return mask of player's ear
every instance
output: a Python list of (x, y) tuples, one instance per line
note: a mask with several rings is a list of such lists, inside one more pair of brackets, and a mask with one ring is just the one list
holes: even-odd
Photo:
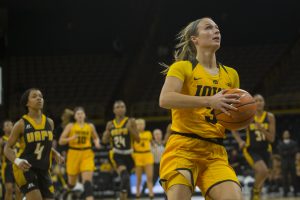
[(196, 36), (191, 36), (190, 40), (196, 45), (198, 44), (198, 41)]

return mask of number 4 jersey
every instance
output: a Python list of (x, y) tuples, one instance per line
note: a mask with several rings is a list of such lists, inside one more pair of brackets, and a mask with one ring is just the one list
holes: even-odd
[(30, 117), (28, 115), (24, 115), (22, 118), (24, 121), (24, 134), (20, 138), (20, 150), (18, 154), (19, 158), (25, 159), (31, 164), (33, 168), (45, 169), (49, 169), (51, 162), (51, 150), (52, 146), (53, 136), (52, 128), (46, 116), (42, 114), (42, 123), (38, 124)]

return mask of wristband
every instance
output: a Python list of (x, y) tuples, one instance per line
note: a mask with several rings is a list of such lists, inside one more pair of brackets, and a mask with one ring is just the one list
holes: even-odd
[(19, 165), (23, 160), (24, 159), (16, 158), (15, 157), (14, 164), (16, 164), (18, 167)]

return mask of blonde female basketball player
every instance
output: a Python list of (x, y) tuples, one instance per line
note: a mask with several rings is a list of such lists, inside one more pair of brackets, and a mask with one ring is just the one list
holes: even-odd
[[(27, 200), (54, 200), (54, 190), (49, 169), (51, 165), (52, 157), (54, 157), (59, 164), (64, 161), (63, 157), (58, 152), (52, 148), (53, 134), (54, 125), (53, 120), (45, 116), (42, 112), (44, 101), (43, 95), (39, 89), (31, 88), (24, 92), (21, 98), (21, 105), (27, 110), (27, 114), (22, 116), (22, 118), (15, 123), (4, 150), (5, 155), (10, 161), (14, 163), (13, 168), (14, 177), (17, 184), (20, 189), (25, 196)], [(20, 149), (17, 156), (13, 147), (14, 147), (18, 140), (20, 144)]]
[(240, 135), (236, 132), (232, 132), (234, 137), (237, 141), (241, 149), (243, 149), (243, 153), (246, 160), (253, 169), (255, 176), (255, 181), (254, 186), (252, 192), (252, 200), (260, 200), (260, 193), (265, 181), (269, 174), (268, 170), (270, 163), (271, 153), (272, 149), (270, 143), (274, 142), (275, 138), (275, 118), (273, 114), (264, 110), (265, 103), (264, 99), (261, 95), (257, 94), (253, 96), (257, 106), (256, 116), (255, 114), (254, 120), (248, 127), (246, 130), (247, 132), (246, 142), (241, 139)]
[(235, 88), (239, 88), (239, 78), (237, 72), (232, 68), (224, 66), (217, 62), (215, 53), (220, 48), (221, 37), (219, 29), (215, 22), (212, 19), (205, 17), (192, 22), (181, 31), (179, 36), (180, 42), (175, 53), (175, 62), (167, 70), (167, 76), (160, 95), (160, 106), (172, 110), (172, 124), (171, 128), (172, 132), (168, 140), (165, 151), (162, 157), (160, 168), (160, 182), (166, 193), (169, 200), (186, 200), (191, 199), (195, 186), (199, 186), (206, 199), (221, 200), (237, 200), (242, 199), (241, 189), (235, 173), (228, 163), (227, 153), (221, 142), (225, 136), (225, 129), (222, 125), (218, 124), (214, 115), (214, 109), (223, 111), (224, 113), (229, 114), (226, 110), (235, 110), (237, 109), (229, 104), (238, 103), (238, 95), (232, 94), (224, 94), (224, 89)]
[(135, 141), (133, 146), (134, 148), (134, 152), (133, 156), (135, 164), (135, 169), (137, 181), (137, 189), (136, 196), (140, 198), (140, 188), (143, 169), (145, 171), (147, 179), (147, 184), (149, 191), (149, 197), (152, 198), (154, 197), (153, 190), (153, 169), (154, 159), (153, 155), (151, 151), (152, 133), (149, 131), (145, 130), (145, 128), (146, 124), (144, 119), (139, 119), (135, 120), (139, 134), (140, 140), (139, 142)]
[(96, 148), (100, 149), (100, 141), (97, 133), (95, 128), (93, 124), (85, 122), (86, 116), (84, 109), (81, 107), (74, 108), (74, 112), (76, 123), (69, 123), (65, 128), (59, 140), (59, 144), (62, 145), (69, 144), (69, 149), (67, 155), (67, 161), (66, 165), (67, 169), (69, 189), (75, 187), (77, 180), (79, 174), (81, 174), (82, 180), (84, 187), (84, 193), (85, 199), (89, 200), (93, 200), (93, 189), (92, 182), (93, 172), (95, 167), (94, 162), (94, 154), (92, 150), (91, 138), (92, 138)]

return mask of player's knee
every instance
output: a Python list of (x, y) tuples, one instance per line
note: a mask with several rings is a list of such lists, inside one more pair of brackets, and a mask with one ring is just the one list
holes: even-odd
[(75, 187), (75, 185), (69, 184), (68, 185), (68, 189), (71, 190)]
[(85, 181), (84, 184), (84, 196), (87, 197), (93, 196), (93, 187), (91, 181)]
[(9, 194), (12, 194), (13, 192), (13, 188), (12, 184), (7, 184), (5, 187), (5, 192)]
[(129, 183), (130, 179), (130, 176), (128, 171), (127, 170), (123, 170), (120, 175), (121, 177), (121, 190), (125, 192), (129, 186), (130, 182)]

